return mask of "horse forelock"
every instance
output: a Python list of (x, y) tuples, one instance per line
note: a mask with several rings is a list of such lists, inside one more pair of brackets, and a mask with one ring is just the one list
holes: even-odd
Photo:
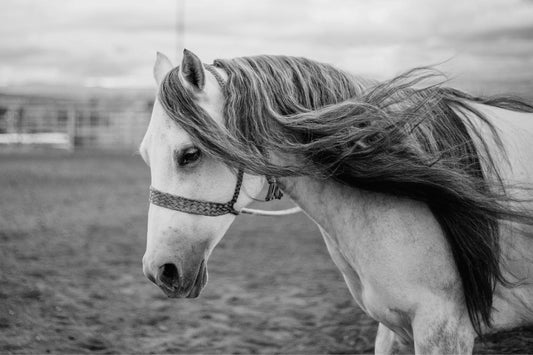
[(188, 133), (192, 141), (206, 154), (218, 158), (225, 155), (225, 160), (229, 163), (235, 161), (235, 157), (231, 155), (231, 145), (236, 143), (231, 138), (226, 129), (215, 122), (206, 111), (196, 102), (195, 93), (191, 92), (188, 88), (184, 86), (179, 76), (179, 67), (175, 67), (164, 77), (159, 88), (158, 94), (158, 98), (168, 116), (183, 129)]
[[(505, 282), (499, 266), (499, 220), (510, 219), (533, 224), (533, 217), (509, 208), (509, 199), (496, 184), (498, 180), (497, 170), (490, 157), (486, 142), (472, 122), (458, 111), (472, 113), (493, 129), (484, 116), (469, 104), (473, 101), (515, 110), (533, 112), (533, 107), (519, 100), (473, 97), (457, 90), (442, 87), (439, 83), (423, 84), (439, 75), (429, 68), (416, 69), (383, 83), (364, 82), (331, 66), (306, 59), (282, 56), (259, 56), (214, 61), (214, 65), (227, 72), (228, 80), (224, 87), (224, 128), (217, 125), (186, 90), (179, 80), (177, 67), (167, 75), (160, 86), (159, 98), (168, 115), (184, 128), (198, 145), (210, 155), (257, 175), (285, 176), (306, 175), (333, 179), (350, 186), (412, 198), (427, 203), (441, 226), (449, 244), (463, 285), (466, 306), (474, 328), (480, 333), (482, 324), (489, 324), (495, 282)], [(289, 162), (276, 163), (269, 159), (269, 154), (297, 157)], [(487, 178), (488, 171), (496, 176), (495, 183)], [(487, 158), (483, 166), (480, 160), (480, 154)], [(481, 144), (474, 144), (473, 133)]]

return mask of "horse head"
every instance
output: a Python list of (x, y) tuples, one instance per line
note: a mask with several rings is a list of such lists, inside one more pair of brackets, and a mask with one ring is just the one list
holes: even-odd
[[(156, 96), (149, 125), (140, 147), (140, 152), (146, 164), (150, 167), (152, 192), (162, 199), (168, 197), (171, 201), (183, 204), (185, 208), (174, 208), (152, 197), (148, 215), (147, 244), (143, 260), (143, 273), (170, 297), (196, 298), (207, 282), (207, 261), (213, 249), (220, 241), (235, 218), (233, 211), (237, 212), (252, 201), (261, 192), (265, 178), (247, 174), (242, 175), (242, 188), (238, 173), (224, 162), (216, 159), (201, 149), (195, 137), (169, 116), (168, 111)], [(181, 84), (173, 90), (181, 90), (210, 116), (216, 125), (224, 127), (223, 112), (224, 97), (220, 86), (225, 78), (224, 73), (212, 67), (207, 70), (198, 57), (186, 49), (180, 67), (173, 67), (169, 59), (158, 52), (154, 68), (154, 76), (159, 89), (166, 76), (173, 75)], [(226, 205), (232, 196), (236, 196), (232, 201), (230, 210), (219, 213), (203, 213), (190, 207), (188, 203), (212, 206)]]

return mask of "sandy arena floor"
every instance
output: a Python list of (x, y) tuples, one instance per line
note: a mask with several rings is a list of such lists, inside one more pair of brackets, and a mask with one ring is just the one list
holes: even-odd
[[(215, 251), (209, 263), (210, 282), (198, 300), (168, 299), (142, 275), (141, 258), (144, 252), (146, 226), (148, 170), (137, 156), (122, 154), (45, 152), (20, 155), (0, 155), (0, 353), (343, 353), (372, 353), (376, 323), (362, 313), (351, 298), (314, 225), (302, 215), (277, 219), (258, 217), (239, 217)], [(492, 336), (476, 346), (476, 353), (533, 353), (533, 327)]]

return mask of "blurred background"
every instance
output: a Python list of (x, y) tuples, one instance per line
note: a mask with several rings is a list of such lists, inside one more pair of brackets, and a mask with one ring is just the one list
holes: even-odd
[[(2, 0), (0, 7), (0, 353), (230, 353), (371, 353), (376, 325), (357, 308), (326, 251), (317, 229), (302, 216), (279, 218), (239, 217), (210, 260), (210, 282), (198, 300), (169, 300), (141, 274), (141, 258), (144, 251), (149, 173), (136, 152), (148, 123), (155, 92), (152, 71), (156, 51), (164, 52), (177, 64), (184, 46), (208, 63), (218, 58), (263, 54), (282, 54), (315, 58), (371, 79), (386, 79), (416, 66), (435, 65), (451, 77), (450, 85), (478, 94), (512, 93), (533, 99), (533, 0), (374, 0), (291, 0), (159, 0), (149, 1), (127, 0)], [(476, 352), (527, 352), (533, 348), (533, 332), (529, 328), (488, 338), (477, 344)], [(272, 207), (287, 206), (285, 201)]]
[(453, 85), (480, 94), (508, 92), (533, 96), (533, 2), (526, 0), (492, 0), (456, 1), (434, 0), (379, 1), (326, 0), (298, 1), (266, 0), (252, 2), (244, 0), (213, 1), (205, 0), (157, 0), (153, 2), (124, 0), (96, 1), (48, 0), (3, 0), (0, 19), (0, 133), (44, 133), (40, 135), (2, 136), (0, 144), (20, 140), (49, 140), (57, 144), (131, 149), (137, 145), (146, 125), (147, 115), (153, 100), (154, 86), (151, 70), (156, 51), (162, 51), (178, 63), (182, 49), (188, 47), (207, 63), (219, 58), (261, 54), (283, 54), (308, 57), (333, 64), (362, 76), (377, 79), (386, 79), (415, 66), (436, 65), (453, 79)]

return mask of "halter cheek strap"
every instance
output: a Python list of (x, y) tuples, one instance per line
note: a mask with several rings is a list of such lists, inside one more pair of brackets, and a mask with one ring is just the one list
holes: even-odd
[[(276, 178), (269, 176), (266, 177), (269, 186), (268, 191), (264, 201), (270, 201), (274, 199), (282, 199), (283, 193), (277, 182)], [(218, 71), (214, 67), (213, 65), (205, 65), (205, 69), (209, 71), (215, 78), (219, 84), (221, 88), (224, 88), (225, 84), (224, 80)]]

